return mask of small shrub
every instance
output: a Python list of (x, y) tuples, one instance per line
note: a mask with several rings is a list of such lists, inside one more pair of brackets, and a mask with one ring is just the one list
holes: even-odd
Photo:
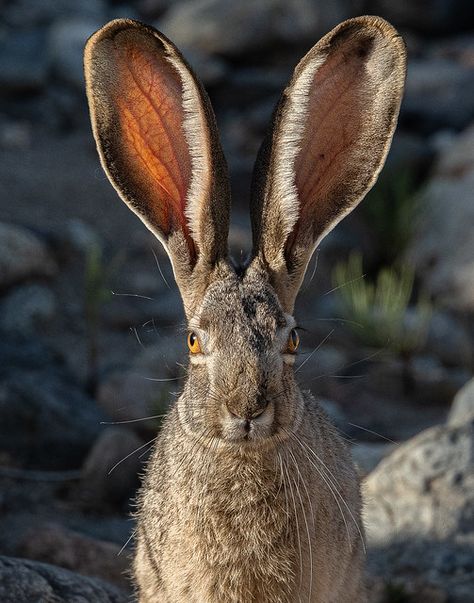
[(382, 268), (378, 273), (374, 283), (365, 278), (361, 253), (353, 252), (346, 262), (338, 264), (333, 271), (333, 283), (338, 299), (338, 308), (359, 341), (365, 345), (373, 347), (385, 347), (402, 356), (408, 356), (424, 342), (431, 313), (430, 303), (421, 295), (415, 307), (416, 319), (412, 325), (407, 320), (407, 312), (413, 291), (414, 273), (408, 265)]
[(92, 394), (96, 385), (98, 373), (98, 345), (102, 308), (105, 303), (110, 300), (113, 294), (110, 288), (112, 277), (116, 272), (120, 261), (118, 255), (108, 266), (104, 260), (102, 248), (98, 245), (91, 245), (87, 250), (85, 255), (84, 276), (84, 312), (86, 327), (87, 357), (88, 367), (88, 387)]

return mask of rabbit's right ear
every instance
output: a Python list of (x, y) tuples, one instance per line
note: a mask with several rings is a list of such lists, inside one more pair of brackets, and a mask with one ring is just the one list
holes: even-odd
[(153, 28), (128, 19), (119, 19), (109, 23), (93, 35), (87, 42), (84, 59), (87, 94), (94, 134), (102, 164), (111, 182), (124, 201), (162, 242), (170, 257), (177, 282), (189, 311), (202, 294), (215, 266), (227, 256), (227, 245), (230, 199), (226, 165), (218, 138), (215, 119), (206, 94), (175, 46), (164, 36)]
[(261, 150), (255, 167), (252, 201), (253, 255), (255, 265), (267, 273), (285, 309), (290, 312), (311, 256), (320, 240), (347, 214), (356, 206), (374, 183), (385, 160), (396, 125), (405, 79), (406, 52), (403, 41), (391, 25), (378, 17), (358, 17), (342, 23), (318, 42), (300, 62), (276, 109), (272, 128)]

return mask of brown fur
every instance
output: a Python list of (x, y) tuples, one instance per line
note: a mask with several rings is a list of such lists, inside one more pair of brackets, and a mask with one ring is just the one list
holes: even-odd
[[(344, 22), (320, 41), (301, 61), (277, 108), (273, 125), (256, 164), (252, 202), (253, 253), (249, 264), (236, 271), (227, 258), (228, 185), (212, 112), (204, 92), (171, 42), (154, 29), (129, 20), (114, 21), (93, 36), (86, 47), (85, 62), (87, 89), (94, 132), (102, 162), (118, 193), (160, 239), (169, 253), (184, 302), (189, 328), (199, 340), (200, 353), (191, 354), (185, 390), (171, 410), (158, 437), (139, 497), (135, 573), (140, 603), (362, 603), (365, 599), (363, 568), (364, 551), (359, 485), (347, 448), (309, 392), (300, 392), (293, 370), (295, 356), (288, 348), (289, 335), (296, 324), (292, 314), (294, 300), (313, 250), (321, 238), (358, 203), (372, 185), (383, 164), (396, 123), (404, 81), (405, 56), (402, 42), (391, 26), (377, 17), (362, 17)], [(120, 48), (122, 38), (137, 57), (151, 49), (160, 55), (150, 65), (166, 65), (159, 73), (161, 99), (182, 89), (182, 123), (175, 124), (177, 145), (186, 139), (189, 153), (183, 160), (183, 181), (190, 183), (189, 165), (204, 175), (197, 182), (198, 197), (189, 183), (184, 208), (167, 195), (150, 195), (168, 157), (153, 140), (157, 168), (149, 171), (148, 182), (140, 171), (140, 191), (133, 185), (137, 178), (133, 155), (124, 152), (121, 132), (110, 127), (108, 115), (120, 109), (110, 75), (116, 64), (111, 60), (110, 43)], [(155, 115), (151, 112), (146, 125), (153, 130)], [(194, 118), (191, 137), (185, 116)], [(206, 179), (209, 165), (214, 178)]]

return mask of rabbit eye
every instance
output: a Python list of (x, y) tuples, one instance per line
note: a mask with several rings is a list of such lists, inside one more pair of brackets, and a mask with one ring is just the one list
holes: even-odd
[(300, 339), (298, 334), (296, 330), (292, 329), (289, 334), (286, 351), (288, 353), (295, 353), (299, 345)]
[(188, 335), (187, 340), (188, 347), (190, 351), (192, 354), (196, 354), (201, 353), (201, 348), (198, 337), (197, 336), (194, 332), (190, 332)]

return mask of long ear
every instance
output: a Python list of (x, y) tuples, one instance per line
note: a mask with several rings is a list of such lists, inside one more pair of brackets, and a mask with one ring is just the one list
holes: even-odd
[(267, 271), (284, 307), (291, 312), (311, 255), (322, 238), (358, 204), (374, 183), (384, 163), (396, 125), (405, 80), (406, 54), (403, 41), (391, 25), (378, 17), (360, 17), (345, 21), (320, 40), (299, 63), (275, 110), (272, 128), (259, 154), (255, 168), (251, 203), (254, 263)]
[(186, 305), (192, 306), (194, 299), (206, 285), (206, 278), (219, 261), (226, 258), (230, 200), (226, 166), (219, 141), (213, 112), (206, 94), (175, 46), (163, 35), (154, 29), (132, 20), (120, 19), (109, 23), (93, 35), (86, 44), (84, 59), (87, 94), (94, 134), (103, 167), (118, 194), (160, 240), (170, 256), (176, 278)]

